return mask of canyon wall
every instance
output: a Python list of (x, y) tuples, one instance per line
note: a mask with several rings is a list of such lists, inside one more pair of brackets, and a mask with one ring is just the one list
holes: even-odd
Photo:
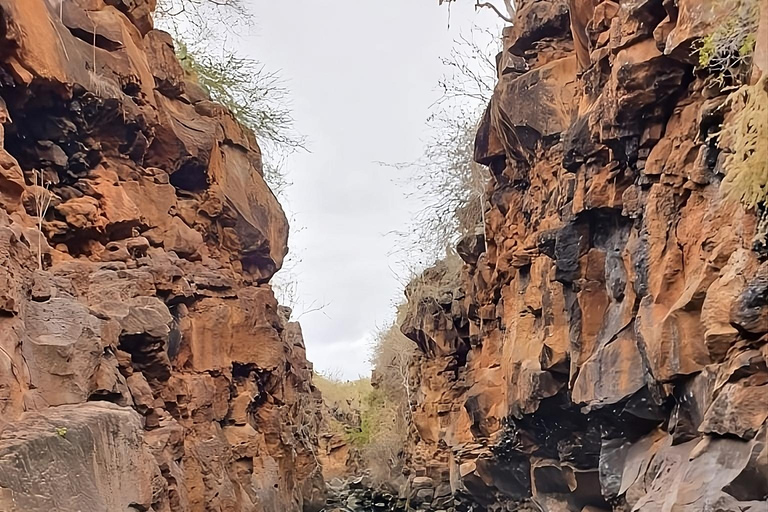
[(318, 510), (324, 504), (324, 486), (316, 456), (320, 395), (312, 385), (300, 327), (288, 320), (289, 312), (279, 306), (268, 283), (287, 255), (288, 223), (280, 205), (262, 177), (261, 151), (253, 135), (186, 76), (175, 57), (171, 36), (152, 27), (153, 0), (0, 0), (0, 441), (0, 510), (11, 512), (228, 511)]
[[(449, 483), (452, 491), (485, 510), (696, 512), (756, 512), (765, 510), (768, 497), (768, 263), (758, 224), (764, 209), (746, 210), (721, 190), (732, 106), (710, 75), (695, 69), (698, 57), (691, 44), (725, 24), (739, 2), (708, 0), (531, 0), (519, 2), (514, 25), (504, 30), (503, 50), (498, 59), (499, 81), (476, 138), (476, 160), (490, 167), (484, 233), (464, 238), (457, 247), (464, 264), (459, 280), (446, 281), (440, 266), (424, 278), (442, 285), (434, 293), (411, 300), (401, 331), (419, 345), (421, 355), (411, 371), (419, 387), (412, 402), (416, 436), (407, 450), (412, 474), (438, 484)], [(764, 61), (766, 13), (764, 9), (757, 54)]]

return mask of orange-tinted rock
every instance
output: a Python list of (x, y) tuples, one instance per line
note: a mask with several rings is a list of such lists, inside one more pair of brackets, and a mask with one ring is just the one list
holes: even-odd
[[(175, 56), (170, 35), (152, 29), (153, 0), (67, 0), (62, 4), (41, 0), (0, 0), (5, 85), (0, 93), (0, 387), (0, 509), (29, 512), (48, 510), (102, 512), (106, 510), (227, 511), (316, 510), (324, 489), (316, 454), (318, 421), (310, 419), (320, 409), (300, 331), (279, 310), (268, 281), (280, 267), (287, 250), (287, 222), (282, 209), (262, 177), (261, 152), (253, 135), (187, 80)], [(52, 198), (39, 232), (35, 201), (48, 190)]]
[(261, 288), (245, 288), (240, 291), (236, 300), (204, 299), (200, 301), (191, 308), (188, 316), (189, 328), (181, 330), (181, 352), (189, 351), (189, 359), (185, 363), (198, 370), (228, 368), (234, 363), (243, 364), (253, 363), (262, 370), (275, 370), (285, 358), (285, 350), (280, 343), (280, 335), (278, 329), (280, 322), (277, 315), (277, 303), (269, 289)]
[(656, 35), (661, 48), (665, 54), (670, 55), (695, 63), (698, 58), (692, 50), (694, 42), (704, 34), (710, 34), (719, 26), (726, 22), (727, 16), (739, 2), (720, 2), (713, 0), (683, 0), (673, 7), (668, 19), (662, 23), (661, 28), (672, 27), (671, 31), (659, 30)]
[[(130, 409), (108, 404), (95, 404), (91, 403), (50, 408), (42, 412), (27, 412), (19, 422), (4, 429), (0, 436), (0, 487), (5, 490), (0, 495), (0, 507), (10, 512), (23, 512), (41, 510), (55, 510), (65, 512), (88, 510), (125, 510), (134, 506), (150, 507), (153, 502), (153, 479), (161, 473), (143, 440), (143, 430), (138, 414)], [(83, 492), (83, 489), (90, 489), (99, 492)]]
[[(423, 351), (413, 370), (420, 378), (412, 419), (419, 435), (408, 451), (413, 471), (450, 484), (453, 490), (488, 510), (637, 511), (759, 510), (768, 495), (768, 481), (757, 460), (765, 451), (768, 320), (765, 251), (752, 243), (757, 216), (721, 194), (721, 155), (711, 141), (723, 131), (725, 96), (708, 89), (701, 73), (693, 75), (691, 42), (708, 34), (720, 15), (708, 2), (591, 1), (571, 0), (569, 30), (559, 29), (551, 10), (558, 2), (520, 2), (515, 27), (504, 29), (505, 49), (499, 60), (499, 82), (476, 137), (475, 157), (490, 168), (483, 245), (474, 248), (463, 239), (460, 252), (466, 265), (452, 283), (409, 302), (403, 330)], [(418, 281), (432, 283), (437, 269), (430, 269)]]

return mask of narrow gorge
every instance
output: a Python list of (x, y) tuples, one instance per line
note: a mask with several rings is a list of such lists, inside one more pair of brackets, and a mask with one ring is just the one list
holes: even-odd
[[(172, 36), (154, 26), (155, 0), (0, 0), (0, 512), (339, 512), (358, 511), (513, 512), (768, 512), (768, 7), (765, 0), (518, 0), (501, 34), (495, 88), (475, 136), (474, 159), (486, 170), (480, 223), (461, 235), (445, 257), (407, 284), (387, 350), (377, 352), (371, 382), (342, 386), (317, 375), (307, 357), (301, 326), (277, 300), (271, 282), (288, 254), (289, 221), (265, 177), (260, 141), (181, 66)], [(369, 411), (395, 394), (400, 401), (381, 430), (390, 436), (386, 448), (373, 449)]]

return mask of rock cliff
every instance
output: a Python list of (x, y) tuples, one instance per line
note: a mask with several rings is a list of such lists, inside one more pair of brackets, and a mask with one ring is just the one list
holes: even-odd
[(0, 510), (12, 512), (61, 511), (236, 511), (318, 510), (324, 502), (324, 487), (315, 452), (320, 396), (312, 385), (300, 328), (278, 304), (268, 283), (286, 256), (288, 225), (283, 210), (262, 177), (261, 152), (253, 134), (239, 125), (226, 109), (210, 101), (202, 89), (186, 79), (168, 34), (152, 29), (153, 0), (0, 0), (0, 415)]
[[(408, 453), (413, 474), (450, 484), (453, 491), (487, 510), (694, 512), (765, 510), (768, 493), (768, 262), (758, 234), (760, 214), (726, 197), (721, 188), (732, 104), (706, 71), (698, 71), (694, 42), (726, 25), (739, 3), (713, 0), (522, 0), (513, 26), (504, 29), (503, 50), (498, 59), (498, 84), (477, 135), (475, 158), (490, 168), (484, 233), (462, 239), (457, 249), (465, 263), (459, 278), (410, 303), (402, 331), (422, 349), (411, 378), (420, 385), (412, 406), (417, 435)], [(765, 69), (766, 11), (764, 7), (752, 80)], [(443, 270), (435, 268), (426, 278), (441, 283)]]

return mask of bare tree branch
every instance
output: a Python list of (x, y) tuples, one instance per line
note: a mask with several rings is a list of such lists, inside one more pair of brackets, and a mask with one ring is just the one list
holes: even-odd
[(484, 191), (488, 171), (474, 162), (474, 141), (477, 123), (490, 99), (495, 85), (496, 71), (495, 56), (499, 51), (497, 35), (477, 28), (458, 37), (448, 56), (442, 59), (446, 72), (438, 84), (441, 95), (433, 105), (427, 124), (432, 134), (426, 145), (423, 156), (415, 162), (390, 164), (391, 166), (410, 173), (407, 179), (408, 189), (416, 191), (406, 195), (416, 198), (424, 206), (415, 213), (411, 225), (401, 233), (395, 252), (401, 259), (400, 263), (408, 270), (409, 278), (445, 255), (447, 248), (452, 246), (462, 236), (476, 232), (481, 228), (485, 204)]
[[(504, 15), (496, 6), (489, 2), (485, 2), (481, 3), (478, 1), (475, 5), (475, 9), (489, 8), (493, 10), (500, 18), (509, 23), (513, 23), (515, 21), (511, 17)], [(510, 2), (505, 2), (508, 4)]]
[[(508, 14), (505, 14), (491, 2), (480, 2), (480, 0), (476, 0), (475, 9), (478, 10), (484, 8), (488, 8), (494, 11), (498, 17), (508, 23), (514, 23), (514, 19), (516, 12), (516, 4), (515, 0), (504, 0), (505, 8)], [(452, 3), (458, 0), (438, 0), (439, 5), (446, 4), (448, 5), (449, 11)]]

